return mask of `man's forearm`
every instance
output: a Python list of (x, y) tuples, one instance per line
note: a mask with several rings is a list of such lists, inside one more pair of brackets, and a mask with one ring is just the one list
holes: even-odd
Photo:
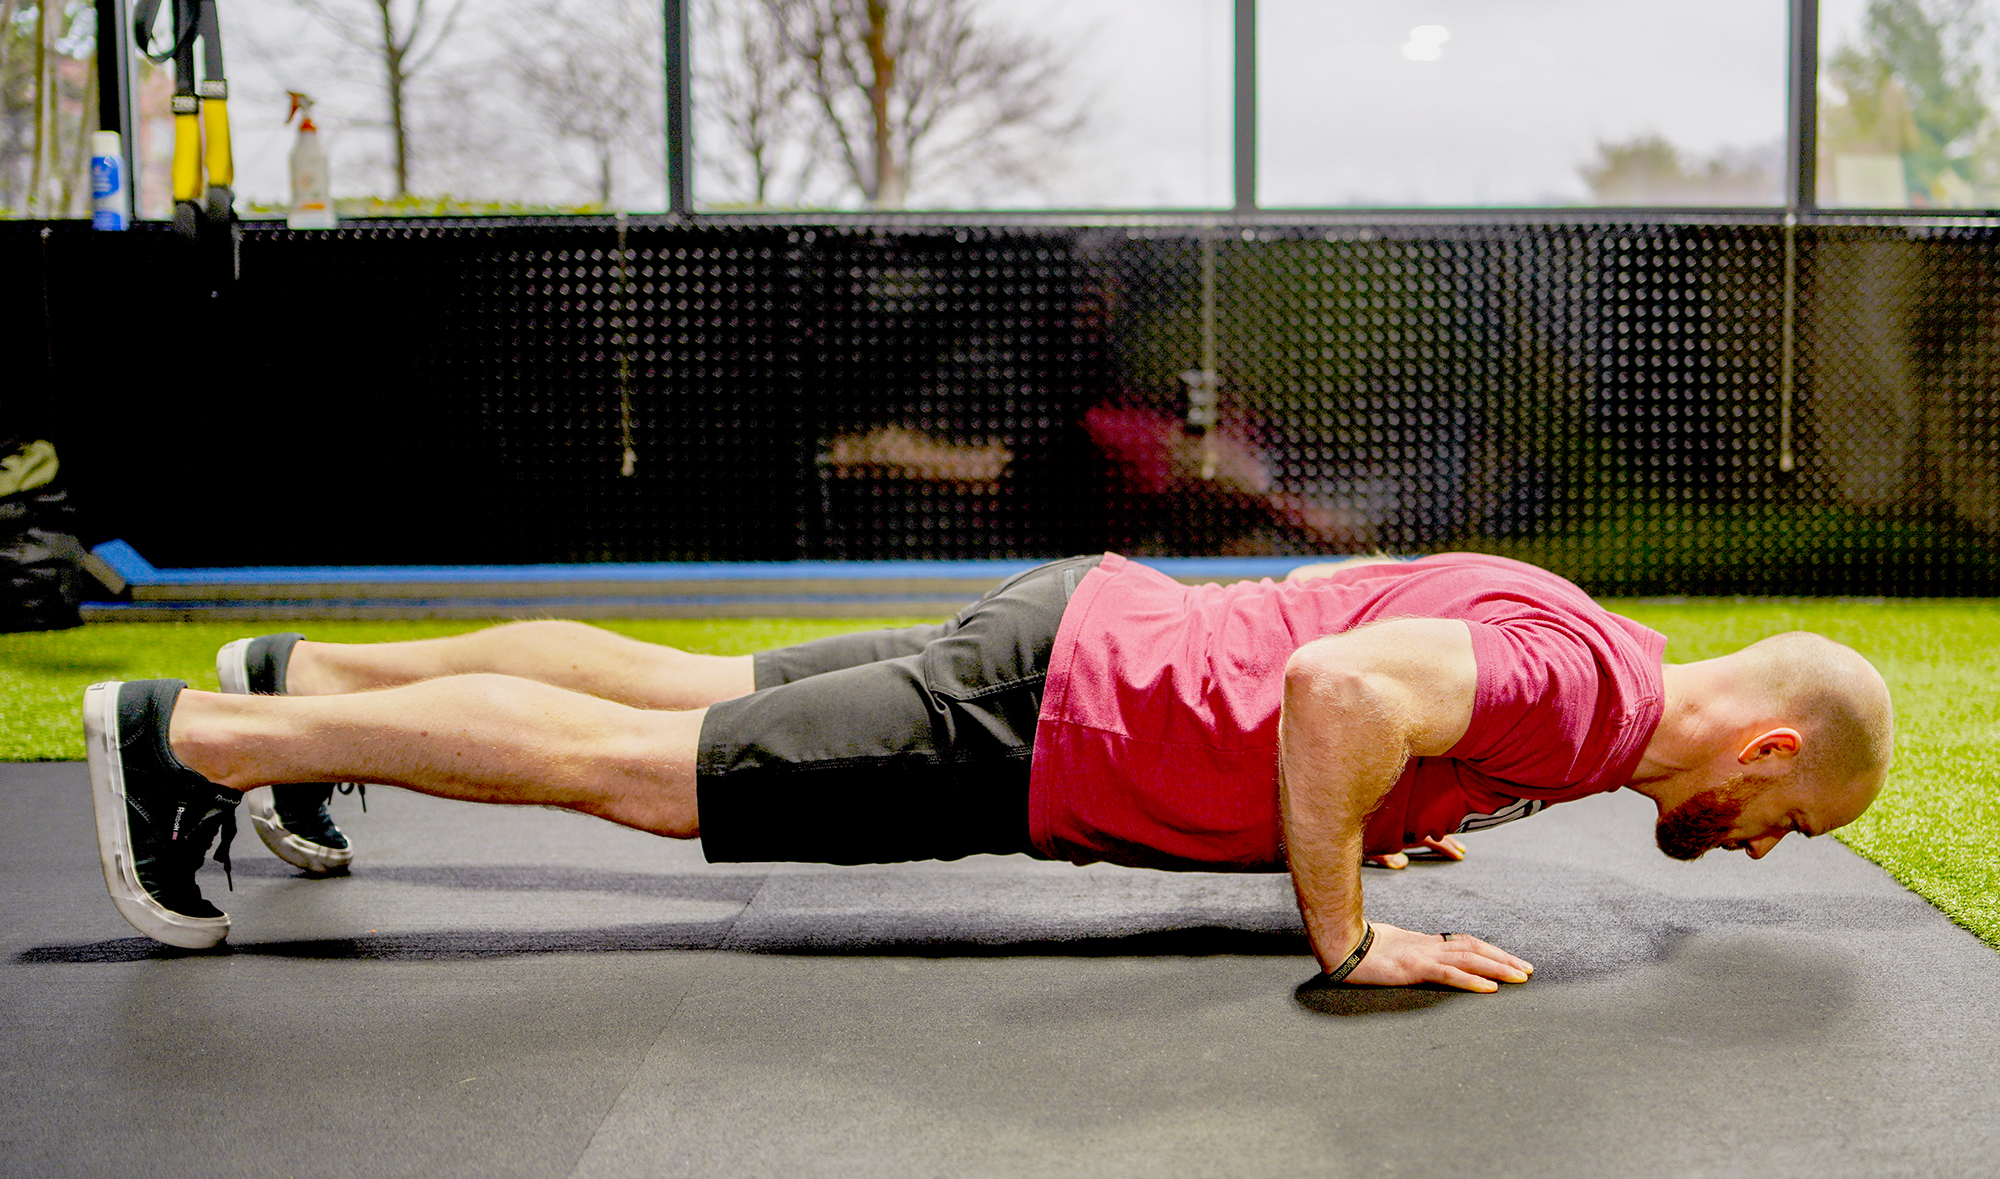
[(1331, 685), (1289, 676), (1280, 726), (1280, 804), (1289, 865), (1308, 937), (1323, 969), (1331, 970), (1342, 962), (1360, 941), (1365, 930), (1361, 877), (1364, 829), (1369, 814), (1395, 784), (1408, 758), (1408, 746), (1381, 711), (1365, 698), (1366, 685), (1358, 682)]
[[(1286, 664), (1280, 723), (1280, 800), (1287, 855), (1309, 940), (1323, 969), (1336, 971), (1369, 931), (1362, 908), (1361, 868), (1367, 819), (1394, 786), (1411, 758), (1447, 756), (1469, 730), (1477, 683), (1477, 666), (1467, 625), (1449, 620), (1403, 618), (1317, 640), (1297, 650)], [(1490, 992), (1501, 982), (1524, 982), (1531, 965), (1474, 937), (1421, 934), (1373, 922), (1374, 941), (1347, 979), (1370, 985), (1439, 984)]]

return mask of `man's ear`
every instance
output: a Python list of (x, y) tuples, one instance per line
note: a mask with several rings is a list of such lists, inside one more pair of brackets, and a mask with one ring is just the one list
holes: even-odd
[(1740, 764), (1748, 765), (1767, 757), (1789, 758), (1798, 754), (1803, 739), (1797, 730), (1789, 727), (1781, 727), (1760, 734), (1747, 743), (1739, 754), (1738, 760)]

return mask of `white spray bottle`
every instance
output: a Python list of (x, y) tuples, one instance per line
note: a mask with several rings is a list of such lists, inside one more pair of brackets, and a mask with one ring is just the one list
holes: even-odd
[(292, 101), (287, 123), (295, 116), (299, 119), (297, 140), (290, 155), (291, 199), (287, 222), (291, 229), (333, 229), (337, 222), (330, 194), (330, 181), (326, 155), (319, 141), (317, 128), (312, 119), (312, 100), (302, 93), (288, 92)]

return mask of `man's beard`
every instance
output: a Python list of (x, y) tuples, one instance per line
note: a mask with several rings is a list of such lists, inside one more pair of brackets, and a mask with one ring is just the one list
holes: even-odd
[(1661, 851), (1669, 857), (1683, 861), (1693, 861), (1722, 844), (1734, 827), (1745, 803), (1735, 796), (1733, 788), (1740, 784), (1741, 777), (1732, 779), (1723, 786), (1694, 795), (1661, 817), (1656, 824), (1656, 841)]

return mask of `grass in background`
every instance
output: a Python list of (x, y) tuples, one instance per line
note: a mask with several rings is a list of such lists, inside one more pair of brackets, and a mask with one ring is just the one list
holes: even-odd
[[(1608, 601), (1610, 607), (1669, 636), (1668, 660), (1685, 663), (1726, 653), (1756, 639), (1787, 630), (1813, 630), (1853, 646), (1874, 662), (1888, 680), (1897, 706), (1896, 765), (1877, 805), (1836, 836), (1991, 944), (2000, 947), (2000, 779), (2000, 602), (1955, 600), (1879, 602), (1801, 599), (1788, 601)], [(214, 691), (214, 651), (228, 640), (256, 633), (256, 624), (218, 623), (99, 624), (64, 632), (0, 636), (0, 760), (71, 760), (84, 756), (77, 702), (84, 687), (99, 680), (172, 676)], [(633, 637), (706, 653), (739, 654), (869, 627), (908, 625), (919, 620), (758, 620), (615, 620), (602, 625)], [(315, 622), (305, 627), (314, 638), (340, 642), (369, 642), (436, 637), (477, 629), (483, 622)]]
[(1960, 522), (1902, 520), (1849, 508), (1817, 505), (1730, 505), (1626, 499), (1621, 492), (1588, 506), (1591, 514), (1565, 527), (1544, 529), (1518, 538), (1467, 538), (1465, 546), (1552, 569), (1601, 596), (1653, 594), (1666, 587), (1697, 594), (1712, 586), (1755, 595), (1925, 593), (1944, 586), (1951, 594), (1978, 595), (2000, 591), (1991, 545), (1970, 525)]
[(1608, 602), (1609, 607), (1668, 635), (1667, 660), (1685, 662), (1714, 657), (1771, 634), (1791, 630), (1813, 630), (1855, 648), (1874, 663), (1890, 686), (1896, 709), (1895, 761), (1887, 785), (1874, 807), (1835, 836), (1926, 898), (1957, 922), (2000, 949), (2000, 774), (2000, 604), (1990, 600), (1931, 600), (1855, 601), (1802, 599), (1787, 601)]
[[(231, 640), (288, 628), (285, 623), (173, 622), (165, 623), (100, 623), (65, 631), (0, 635), (0, 761), (80, 760), (85, 756), (79, 706), (83, 690), (96, 681), (178, 677), (198, 689), (219, 691), (214, 665), (216, 650)], [(905, 626), (937, 619), (867, 619), (605, 620), (598, 625), (638, 639), (709, 654), (742, 654), (880, 626)], [(388, 642), (443, 637), (493, 625), (481, 620), (419, 621), (323, 621), (299, 624), (315, 640), (346, 643)]]

